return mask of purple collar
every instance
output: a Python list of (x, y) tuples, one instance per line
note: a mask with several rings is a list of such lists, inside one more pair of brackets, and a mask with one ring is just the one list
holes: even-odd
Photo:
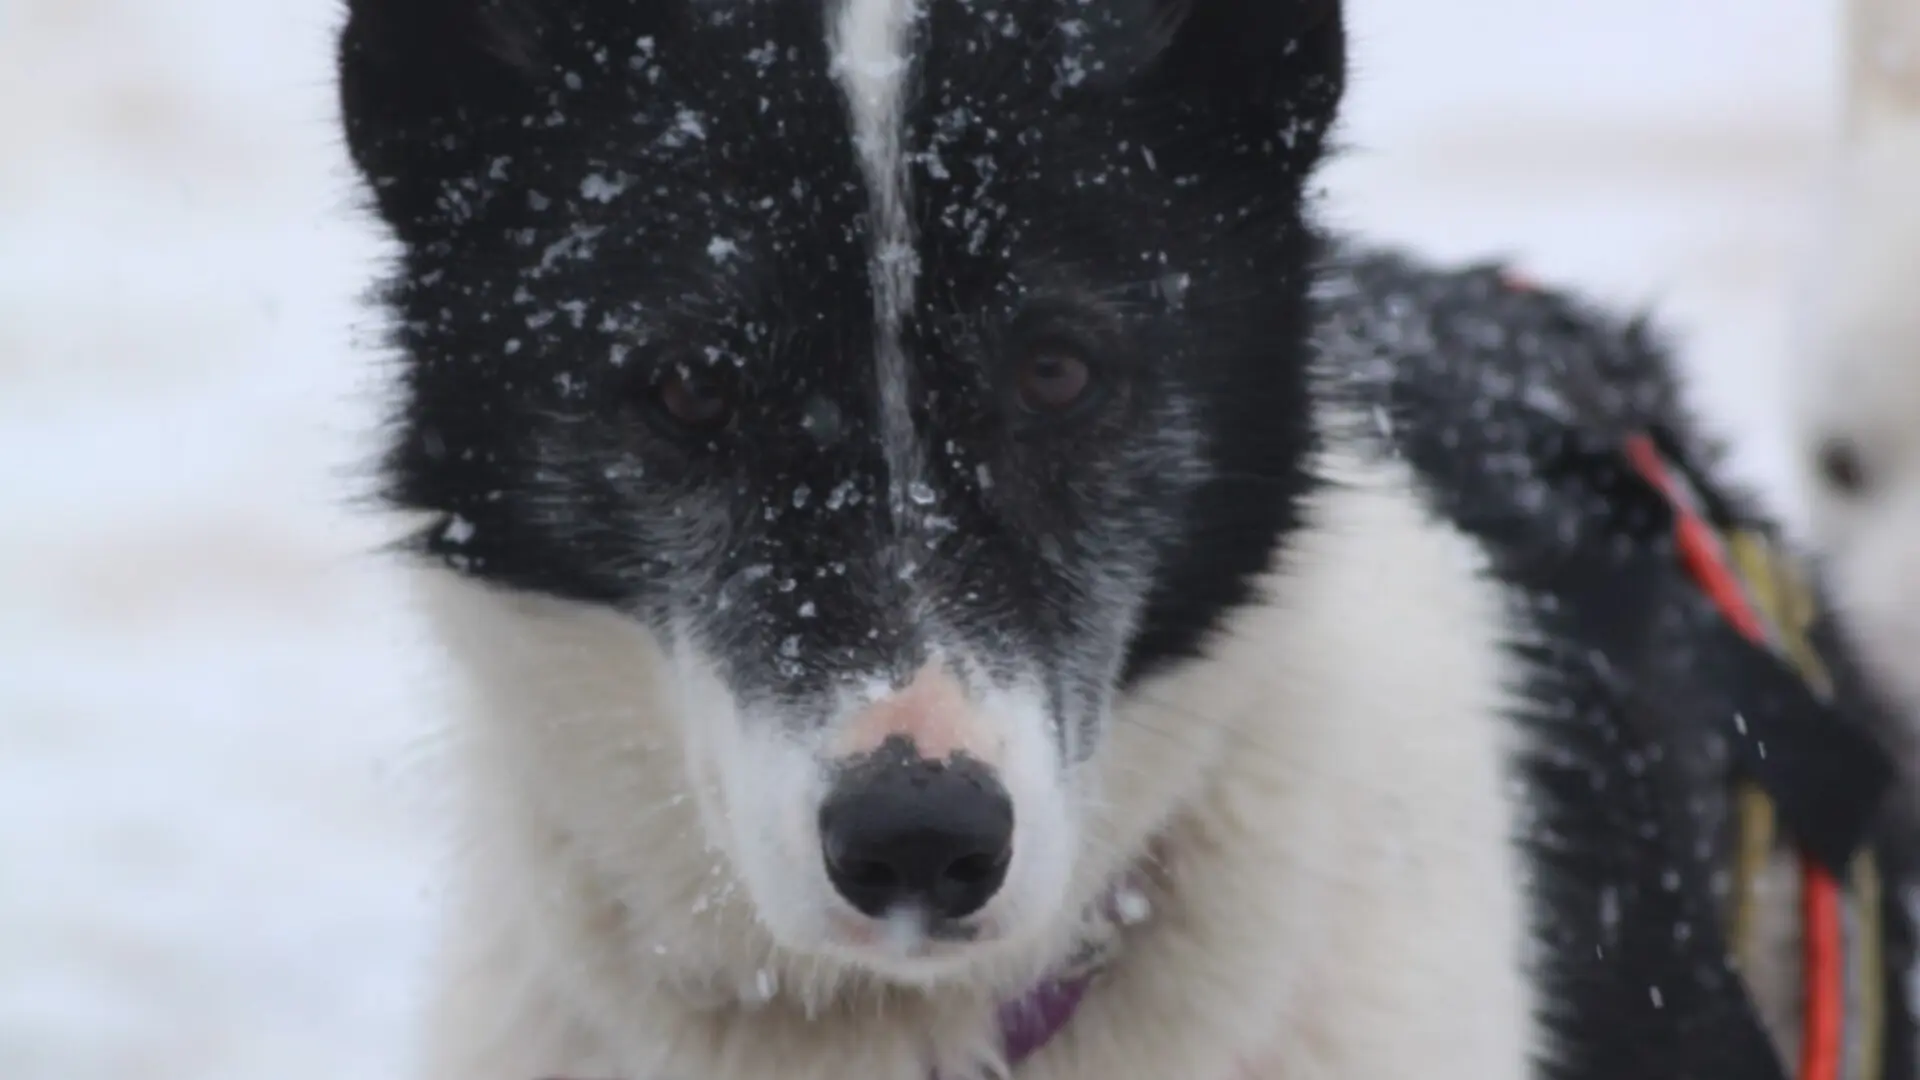
[(997, 1014), (1004, 1059), (1009, 1068), (1015, 1067), (1045, 1047), (1074, 1017), (1097, 973), (1109, 964), (1118, 948), (1121, 930), (1146, 920), (1151, 910), (1142, 878), (1132, 871), (1121, 878), (1094, 909), (1088, 937), (1080, 951), (1064, 970), (1043, 980), (1020, 997), (1000, 1005)]
[(1005, 1060), (1009, 1067), (1016, 1066), (1043, 1047), (1062, 1030), (1075, 1014), (1092, 979), (1091, 972), (1071, 977), (1048, 979), (1037, 985), (1024, 996), (1004, 1004), (997, 1011)]
[[(1044, 1047), (1064, 1028), (1076, 1012), (1093, 978), (1093, 971), (1084, 971), (1078, 974), (1048, 978), (1035, 986), (1021, 997), (1002, 1004), (997, 1014), (1004, 1063), (1008, 1070), (1013, 1069)], [(929, 1080), (958, 1080), (935, 1071)]]

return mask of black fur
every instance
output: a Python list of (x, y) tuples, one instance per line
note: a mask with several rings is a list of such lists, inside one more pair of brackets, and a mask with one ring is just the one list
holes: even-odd
[[(730, 683), (810, 709), (837, 677), (875, 671), (901, 678), (924, 662), (934, 622), (992, 669), (1040, 665), (1064, 728), (1087, 734), (1119, 667), (1131, 677), (1196, 650), (1294, 522), (1307, 436), (1302, 304), (1316, 243), (1302, 219), (1302, 189), (1342, 89), (1343, 43), (1338, 5), (1319, 0), (942, 1), (929, 6), (906, 111), (920, 288), (904, 330), (923, 469), (909, 499), (879, 440), (870, 201), (825, 42), (829, 5), (765, 0), (698, 5), (679, 0), (354, 0), (341, 42), (342, 97), (351, 149), (406, 252), (389, 296), (408, 363), (403, 410), (386, 468), (393, 503), (443, 516), (421, 545), (462, 570), (505, 586), (617, 605), (722, 657)], [(1077, 423), (1037, 423), (1008, 406), (1008, 370), (1035, 342), (1064, 340), (1086, 353), (1110, 393)], [(648, 394), (676, 370), (722, 383), (741, 401), (736, 425), (689, 439), (665, 430)]]
[[(1479, 540), (1520, 614), (1512, 647), (1531, 673), (1515, 723), (1536, 749), (1520, 764), (1531, 816), (1522, 840), (1534, 901), (1543, 1027), (1552, 1048), (1539, 1073), (1560, 1080), (1635, 1078), (1782, 1078), (1788, 1075), (1729, 960), (1723, 925), (1734, 781), (1753, 778), (1773, 795), (1790, 838), (1833, 866), (1866, 841), (1877, 845), (1894, 895), (1907, 879), (1913, 835), (1887, 794), (1891, 766), (1877, 743), (1889, 728), (1829, 631), (1817, 639), (1838, 677), (1837, 710), (1825, 710), (1784, 666), (1746, 645), (1685, 572), (1672, 540), (1673, 517), (1664, 499), (1626, 466), (1621, 439), (1633, 432), (1657, 433), (1673, 459), (1693, 467), (1717, 513), (1762, 525), (1750, 500), (1716, 473), (1716, 456), (1681, 403), (1666, 352), (1641, 323), (1619, 321), (1568, 296), (1520, 285), (1496, 266), (1439, 274), (1391, 256), (1351, 253), (1333, 263), (1321, 291), (1320, 348), (1361, 411), (1380, 420), (1357, 438), (1407, 462), (1425, 482), (1434, 513)], [(1888, 1078), (1911, 1076), (1912, 1037), (1905, 982), (1913, 942), (1908, 913), (1890, 901)]]
[[(930, 0), (907, 110), (919, 290), (903, 331), (922, 471), (903, 476), (879, 437), (872, 204), (826, 44), (826, 5), (788, 0), (351, 0), (339, 58), (349, 147), (406, 252), (389, 294), (408, 376), (386, 474), (393, 503), (439, 515), (421, 550), (494, 584), (616, 606), (667, 635), (690, 633), (741, 693), (817, 704), (837, 677), (878, 671), (902, 679), (944, 632), (993, 665), (1044, 670), (1062, 729), (1085, 728), (1115, 686), (1198, 652), (1294, 527), (1311, 480), (1309, 356), (1336, 372), (1381, 430), (1354, 436), (1411, 463), (1441, 516), (1482, 542), (1521, 607), (1532, 710), (1513, 719), (1543, 747), (1519, 776), (1538, 815), (1525, 838), (1552, 1055), (1538, 1071), (1557, 1080), (1748, 1079), (1785, 1075), (1724, 955), (1714, 871), (1724, 851), (1727, 784), (1749, 760), (1724, 723), (1741, 689), (1701, 663), (1724, 630), (1673, 565), (1662, 509), (1608, 458), (1627, 429), (1659, 428), (1681, 455), (1713, 471), (1651, 335), (1563, 297), (1514, 288), (1493, 269), (1434, 275), (1396, 259), (1323, 254), (1302, 205), (1343, 85), (1344, 41), (1335, 0)], [(1102, 394), (1070, 421), (1039, 421), (1009, 404), (1010, 368), (1034, 342), (1067, 343), (1092, 362)], [(717, 431), (683, 432), (662, 414), (658, 386), (688, 372), (736, 395), (735, 420)], [(1812, 786), (1807, 837), (1842, 843), (1870, 811)], [(1857, 769), (1871, 795), (1872, 767), (1813, 746), (1807, 768)], [(1894, 1062), (1911, 1069), (1912, 1032), (1895, 1009)], [(1912, 929), (1891, 901), (1896, 954), (1911, 954)], [(1910, 852), (1888, 846), (1887, 868), (1904, 883)], [(1906, 825), (1878, 822), (1885, 844)]]

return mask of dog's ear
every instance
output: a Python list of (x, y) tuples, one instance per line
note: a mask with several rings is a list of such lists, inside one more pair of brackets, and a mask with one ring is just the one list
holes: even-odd
[(349, 153), (372, 189), (382, 217), (409, 243), (428, 238), (443, 226), (472, 218), (512, 180), (517, 160), (562, 137), (568, 116), (559, 95), (605, 64), (613, 47), (624, 64), (634, 43), (681, 4), (667, 0), (347, 0), (348, 15), (337, 46), (340, 102)]
[(1301, 120), (1300, 127), (1323, 131), (1332, 119), (1345, 83), (1345, 39), (1342, 0), (1152, 0), (1163, 40), (1159, 68), (1184, 93), (1203, 96), (1221, 107), (1284, 124)]

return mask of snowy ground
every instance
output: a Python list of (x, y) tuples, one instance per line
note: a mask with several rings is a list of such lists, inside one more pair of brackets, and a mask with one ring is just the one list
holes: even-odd
[[(0, 716), (0, 1075), (13, 1080), (378, 1080), (401, 1075), (428, 916), (432, 858), (432, 669), (379, 564), (360, 555), (378, 533), (348, 510), (380, 375), (355, 298), (382, 249), (361, 220), (333, 126), (326, 60), (335, 0), (0, 0)], [(1350, 156), (1326, 177), (1339, 220), (1449, 256), (1512, 252), (1534, 273), (1582, 282), (1608, 298), (1656, 304), (1685, 335), (1710, 410), (1744, 433), (1740, 462), (1763, 481), (1783, 474), (1784, 448), (1770, 435), (1790, 309), (1788, 269), (1811, 203), (1828, 101), (1831, 0), (1351, 0), (1357, 29)]]

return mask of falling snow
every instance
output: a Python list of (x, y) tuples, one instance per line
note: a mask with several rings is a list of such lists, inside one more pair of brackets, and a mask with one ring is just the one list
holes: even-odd
[(593, 202), (610, 203), (624, 193), (631, 182), (631, 178), (624, 175), (609, 177), (599, 173), (594, 173), (585, 178), (581, 184), (581, 196)]
[(449, 519), (442, 532), (442, 536), (447, 542), (457, 545), (466, 543), (475, 535), (475, 528), (472, 523), (459, 516), (455, 515)]
[[(0, 712), (10, 751), (0, 763), (8, 863), (37, 887), (0, 891), (0, 920), (20, 943), (0, 1019), (29, 1076), (234, 1080), (394, 1076), (404, 1071), (433, 921), (429, 875), (443, 830), (428, 825), (444, 705), (422, 673), (434, 664), (386, 571), (361, 555), (386, 538), (340, 508), (379, 406), (363, 385), (381, 362), (364, 340), (369, 269), (390, 258), (340, 179), (347, 172), (330, 114), (333, 2), (206, 0), (176, 9), (160, 34), (151, 3), (101, 0), (94, 19), (36, 19), (29, 0), (5, 71), (42, 92), (0, 95), (15, 122), (0, 235), (31, 252), (6, 290), (10, 366), (0, 372), (9, 528), (0, 531), (0, 573), (17, 632), (5, 637)], [(1817, 160), (1829, 6), (1780, 0), (1631, 0), (1605, 5), (1356, 0), (1357, 105), (1345, 141), (1362, 147), (1327, 178), (1342, 217), (1451, 257), (1517, 249), (1546, 270), (1635, 300), (1656, 295), (1687, 324), (1705, 399), (1755, 438), (1739, 449), (1746, 467), (1783, 490), (1788, 449), (1771, 434), (1783, 313), (1776, 294), (1803, 184), (1796, 163)], [(545, 269), (592, 259), (597, 232), (532, 236)], [(1770, 102), (1764, 155), (1725, 154), (1727, 133), (1745, 138), (1753, 99)], [(133, 138), (113, 104), (130, 89), (167, 106)], [(640, 39), (611, 58), (643, 80), (659, 77), (653, 40)], [(1630, 36), (1649, 51), (1634, 80), (1618, 80), (1615, 43)], [(1762, 65), (1726, 43), (1729, 25), (1779, 46)], [(558, 179), (548, 193), (597, 203), (585, 175)], [(480, 178), (500, 184), (534, 163), (494, 158)], [(994, 208), (971, 208), (963, 229), (984, 245)], [(107, 329), (137, 338), (140, 378), (121, 378), (128, 347)], [(706, 136), (699, 117), (669, 127), (683, 143)], [(820, 500), (838, 510), (861, 499), (850, 484)], [(597, 353), (625, 365), (638, 338)], [(1567, 147), (1564, 166), (1537, 147)]]

